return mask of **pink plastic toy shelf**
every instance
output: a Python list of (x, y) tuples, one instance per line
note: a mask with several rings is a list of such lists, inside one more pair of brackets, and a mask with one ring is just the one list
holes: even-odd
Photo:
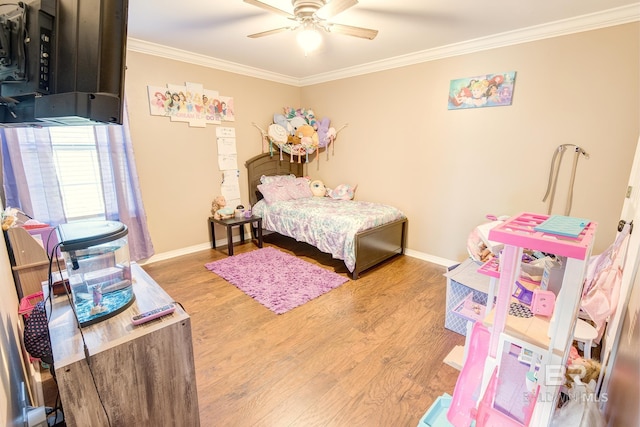
[[(493, 257), (488, 261), (483, 264), (478, 268), (477, 272), (484, 275), (495, 278), (500, 278), (500, 269), (499, 260), (497, 257)], [(539, 285), (541, 282), (530, 280), (522, 276), (520, 278), (521, 282), (526, 282), (535, 285)]]
[(545, 215), (529, 213), (522, 213), (489, 230), (489, 240), (525, 248), (535, 248), (540, 251), (582, 260), (587, 256), (588, 250), (598, 224), (592, 221), (585, 225), (577, 237), (570, 237), (552, 233), (534, 230), (551, 217)]
[(491, 277), (498, 278), (500, 277), (499, 266), (499, 261), (497, 257), (493, 257), (488, 261), (483, 264), (477, 271), (477, 272)]
[(475, 322), (483, 318), (485, 314), (486, 306), (480, 303), (476, 303), (473, 299), (474, 294), (471, 292), (452, 310), (454, 314), (456, 314), (467, 320)]

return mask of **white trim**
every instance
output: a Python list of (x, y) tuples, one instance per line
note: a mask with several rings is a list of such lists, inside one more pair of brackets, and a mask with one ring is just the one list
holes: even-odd
[(230, 72), (238, 74), (291, 85), (294, 86), (300, 86), (299, 79), (284, 75), (236, 63), (170, 47), (133, 38), (128, 38), (127, 43), (127, 50), (156, 56), (179, 61)]
[[(153, 255), (153, 256), (145, 260), (141, 260), (137, 262), (140, 265), (144, 265), (171, 259), (179, 256), (188, 255), (197, 252), (211, 249), (210, 242), (200, 244), (176, 250)], [(405, 249), (405, 255), (446, 267), (449, 267), (461, 263), (421, 252), (408, 249)], [(226, 249), (226, 239), (221, 240), (216, 240), (216, 247), (219, 248)], [(240, 240), (239, 236), (234, 236), (234, 242), (239, 242)]]
[(640, 3), (634, 3), (629, 5), (590, 14), (498, 34), (399, 56), (326, 73), (318, 74), (301, 79), (202, 55), (128, 37), (127, 44), (128, 50), (157, 56), (267, 80), (301, 87), (410, 65), (502, 47), (592, 30), (640, 21)]
[(632, 5), (609, 10), (602, 12), (511, 31), (417, 52), (332, 72), (311, 76), (301, 80), (301, 86), (314, 84), (401, 67), (498, 48), (576, 33), (629, 23), (640, 20), (640, 2)]
[(405, 249), (405, 255), (446, 267), (450, 267), (455, 265), (460, 264), (460, 261), (455, 261), (443, 258), (417, 251), (409, 249)]
[[(171, 251), (158, 254), (155, 254), (149, 258), (142, 260), (136, 261), (140, 265), (144, 265), (149, 264), (160, 261), (168, 260), (176, 257), (190, 254), (208, 249), (212, 249), (210, 243), (204, 243), (192, 246)], [(226, 240), (225, 243), (226, 246)]]

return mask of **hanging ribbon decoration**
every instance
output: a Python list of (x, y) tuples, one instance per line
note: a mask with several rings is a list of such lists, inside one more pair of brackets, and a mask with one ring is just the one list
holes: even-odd
[(556, 148), (553, 155), (549, 175), (547, 189), (542, 201), (545, 202), (549, 196), (549, 201), (548, 214), (551, 214), (555, 197), (555, 193), (562, 159), (564, 152), (570, 147), (574, 147), (574, 153), (575, 153), (573, 161), (566, 206), (564, 215), (569, 216), (572, 206), (573, 190), (578, 161), (581, 155), (588, 159), (589, 159), (589, 155), (585, 150), (578, 146), (573, 144), (562, 144)]

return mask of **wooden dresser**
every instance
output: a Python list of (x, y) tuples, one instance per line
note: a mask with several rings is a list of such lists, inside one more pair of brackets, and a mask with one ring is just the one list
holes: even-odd
[[(199, 416), (190, 317), (178, 304), (174, 313), (139, 326), (132, 326), (131, 316), (173, 302), (172, 298), (137, 264), (131, 263), (133, 287), (136, 298), (132, 305), (120, 314), (80, 330), (66, 295), (54, 297), (49, 324), (56, 377), (67, 426), (200, 426)], [(89, 356), (85, 355), (83, 336)]]
[[(57, 239), (55, 229), (49, 227), (37, 230), (32, 233), (25, 229), (20, 227), (12, 227), (5, 231), (5, 239), (7, 240), (10, 260), (19, 298), (26, 297), (42, 290), (42, 282), (48, 279), (49, 260), (45, 246), (47, 242), (51, 246), (55, 246)], [(52, 242), (48, 242), (50, 233)]]

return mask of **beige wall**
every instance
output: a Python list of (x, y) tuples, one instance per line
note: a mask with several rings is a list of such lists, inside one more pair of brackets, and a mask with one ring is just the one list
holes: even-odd
[[(245, 160), (260, 153), (260, 136), (251, 121), (265, 127), (284, 106), (312, 107), (318, 118), (329, 117), (336, 128), (349, 124), (340, 133), (329, 161), (323, 153), (318, 167), (312, 162), (307, 173), (331, 186), (343, 183), (358, 184), (357, 199), (385, 202), (401, 208), (409, 218), (408, 253), (414, 256), (461, 261), (466, 255), (466, 238), (474, 226), (484, 221), (485, 213), (513, 215), (523, 211), (547, 213), (543, 201), (553, 151), (561, 144), (578, 144), (590, 154), (590, 159), (579, 159), (571, 214), (600, 222), (595, 251), (599, 252), (613, 240), (640, 127), (639, 73), (639, 23), (635, 23), (444, 59), (397, 69), (300, 88), (133, 52), (128, 52), (126, 84), (132, 135), (152, 239), (158, 254), (201, 247), (208, 242), (206, 219), (212, 197), (219, 193), (220, 175), (216, 161), (215, 126), (197, 128), (149, 115), (146, 87), (173, 83), (197, 82), (235, 99), (236, 123), (242, 198), (247, 199)], [(450, 79), (507, 71), (517, 71), (513, 106), (454, 111), (447, 110), (447, 95)], [(567, 153), (564, 161), (553, 213), (563, 214), (572, 153)]]
[[(547, 213), (547, 205), (543, 203), (553, 151), (561, 144), (578, 144), (590, 154), (590, 160), (579, 159), (571, 215), (597, 220), (600, 225), (596, 241), (596, 253), (608, 246), (614, 238), (639, 131), (639, 27), (637, 23), (481, 52), (303, 88), (302, 105), (313, 105), (318, 116), (329, 116), (337, 124), (350, 123), (338, 138), (335, 157), (322, 166), (318, 176), (331, 186), (343, 182), (358, 184), (357, 198), (382, 201), (401, 207), (409, 217), (408, 249), (453, 260), (462, 260), (466, 255), (465, 245), (468, 234), (488, 213), (513, 215), (523, 211)], [(447, 110), (447, 91), (451, 79), (507, 71), (517, 72), (512, 106), (452, 111)], [(566, 153), (562, 162), (563, 169), (553, 213), (563, 214), (573, 153)]]
[[(134, 52), (127, 52), (126, 90), (131, 132), (143, 199), (147, 214), (149, 227), (156, 254), (180, 250), (209, 242), (208, 220), (211, 202), (219, 193), (222, 175), (218, 168), (216, 140), (216, 125), (208, 125), (204, 128), (192, 127), (183, 122), (171, 122), (169, 117), (150, 116), (147, 95), (147, 86), (183, 85), (187, 82), (201, 83), (205, 89), (216, 90), (222, 95), (234, 97), (236, 121), (222, 124), (235, 128), (236, 132), (242, 199), (248, 201), (246, 170), (244, 163), (247, 159), (261, 152), (261, 133), (250, 123), (254, 122), (265, 129), (273, 119), (273, 114), (286, 105), (299, 105), (299, 88)], [(220, 229), (217, 236), (224, 236), (224, 230)]]

